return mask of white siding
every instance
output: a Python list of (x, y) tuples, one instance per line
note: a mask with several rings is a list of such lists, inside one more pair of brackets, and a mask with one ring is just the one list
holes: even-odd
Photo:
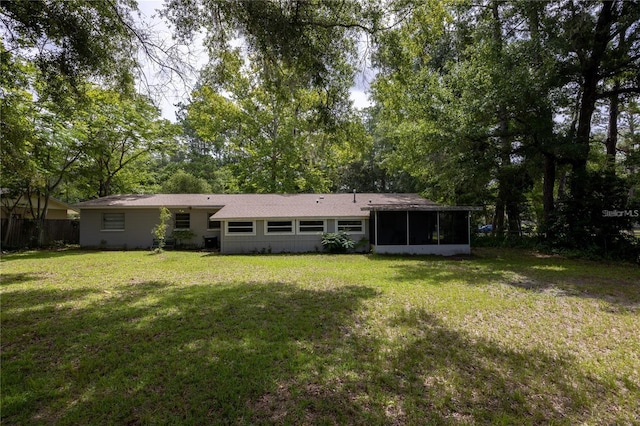
[[(150, 209), (85, 209), (81, 210), (80, 231), (80, 246), (85, 247), (129, 249), (144, 249), (152, 247), (153, 239), (152, 230), (159, 222), (159, 208)], [(216, 236), (220, 238), (220, 231), (207, 230), (208, 218), (208, 210), (192, 209), (171, 209), (172, 219), (167, 230), (167, 237), (171, 236), (173, 229), (173, 218), (176, 212), (190, 213), (190, 229), (195, 235), (192, 239), (182, 242), (197, 247), (204, 247), (204, 236)], [(104, 212), (113, 213), (124, 213), (125, 230), (102, 230), (102, 216)]]
[[(321, 232), (316, 235), (308, 234), (274, 235), (265, 233), (267, 220), (256, 220), (255, 235), (230, 235), (226, 233), (222, 236), (221, 252), (226, 253), (291, 253), (314, 252), (323, 252), (323, 247), (321, 241)], [(363, 237), (368, 239), (368, 220), (364, 220), (364, 234), (355, 234), (352, 238), (357, 242)], [(336, 219), (327, 219), (327, 232), (335, 232), (336, 226)], [(368, 246), (361, 249), (368, 250)]]

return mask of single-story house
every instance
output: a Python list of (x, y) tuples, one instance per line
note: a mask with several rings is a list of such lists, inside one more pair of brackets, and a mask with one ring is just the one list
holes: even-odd
[(322, 251), (321, 239), (322, 233), (344, 231), (348, 233), (362, 251), (374, 250), (379, 253), (404, 253), (452, 255), (470, 253), (470, 207), (448, 207), (439, 205), (416, 194), (402, 194), (347, 193), (343, 194), (169, 194), (108, 196), (76, 204), (81, 213), (80, 230), (80, 245), (84, 247), (125, 248), (150, 248), (153, 244), (152, 230), (159, 222), (160, 207), (166, 207), (172, 215), (167, 234), (183, 238), (182, 243), (193, 247), (218, 248), (222, 253), (283, 252), (305, 252)]

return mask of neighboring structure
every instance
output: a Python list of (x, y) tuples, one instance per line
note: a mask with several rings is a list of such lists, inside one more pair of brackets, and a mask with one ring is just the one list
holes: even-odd
[(35, 220), (34, 216), (41, 216), (45, 203), (44, 197), (33, 196), (30, 201), (25, 197), (10, 197), (10, 192), (5, 189), (0, 189), (0, 244), (3, 249), (11, 249), (33, 247), (44, 247), (55, 244), (78, 244), (79, 238), (79, 225), (77, 220), (78, 212), (66, 204), (53, 198), (48, 198), (47, 209), (44, 221)]
[[(0, 219), (8, 219), (10, 215), (15, 219), (33, 219), (31, 208), (28, 198), (22, 197), (18, 199), (10, 198), (5, 195), (6, 191), (0, 189), (0, 197), (2, 197), (0, 213)], [(65, 219), (69, 219), (78, 215), (78, 211), (75, 210), (67, 204), (53, 198), (49, 198), (47, 209), (46, 219), (52, 220)], [(43, 197), (39, 198), (38, 197), (31, 197), (31, 204), (36, 211), (39, 205), (42, 210), (45, 203)]]
[(222, 253), (283, 252), (305, 252), (322, 251), (321, 237), (324, 232), (346, 231), (359, 245), (361, 252), (372, 248), (380, 253), (461, 254), (470, 253), (470, 240), (469, 211), (474, 208), (440, 206), (415, 194), (176, 194), (134, 195), (111, 196), (83, 202), (76, 206), (81, 211), (80, 232), (80, 245), (86, 247), (121, 248), (150, 248), (153, 243), (152, 229), (159, 221), (159, 209), (166, 206), (173, 215), (167, 234), (183, 238), (183, 244), (194, 247), (219, 248)]

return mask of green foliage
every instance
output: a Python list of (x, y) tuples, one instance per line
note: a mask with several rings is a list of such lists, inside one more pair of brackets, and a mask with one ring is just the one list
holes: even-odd
[[(568, 196), (560, 200), (559, 207), (555, 213), (548, 229), (544, 230), (549, 237), (548, 244), (555, 249), (582, 251), (603, 257), (632, 260), (636, 260), (640, 254), (640, 240), (633, 236), (633, 225), (640, 219), (640, 203), (630, 203), (628, 199), (628, 185), (625, 179), (616, 176), (610, 172), (591, 172), (582, 177), (582, 183), (586, 190), (586, 196), (580, 200), (576, 200)], [(609, 212), (627, 212), (616, 216)]]
[[(489, 1), (479, 5), (468, 3), (439, 3), (439, 8), (427, 3), (408, 2), (413, 6), (402, 23), (381, 35), (376, 57), (380, 66), (371, 90), (379, 108), (375, 129), (376, 138), (389, 146), (380, 159), (387, 171), (408, 173), (419, 182), (428, 198), (449, 203), (490, 205), (494, 213), (493, 224), (497, 233), (520, 234), (520, 220), (538, 215), (540, 228), (544, 229), (548, 220), (558, 220), (571, 228), (570, 235), (595, 225), (587, 210), (577, 208), (572, 215), (553, 216), (554, 207), (562, 200), (560, 207), (582, 205), (590, 190), (588, 179), (583, 178), (591, 147), (588, 142), (592, 132), (591, 118), (596, 100), (610, 97), (614, 88), (621, 88), (619, 95), (637, 92), (637, 74), (638, 34), (634, 29), (640, 17), (639, 4), (630, 2), (582, 3), (566, 2), (556, 8), (549, 2), (509, 2)], [(597, 232), (586, 232), (592, 244), (603, 248), (611, 243)], [(625, 162), (632, 157), (635, 149), (626, 144)], [(605, 82), (599, 67), (609, 70), (611, 81)], [(568, 191), (564, 184), (567, 174), (573, 175)], [(625, 182), (628, 195), (634, 183), (633, 178)], [(548, 238), (562, 238), (563, 233), (549, 233)], [(622, 174), (638, 175), (632, 167)], [(625, 234), (619, 229), (616, 238), (623, 239)], [(570, 198), (560, 200), (561, 193)], [(562, 28), (561, 35), (553, 28)]]
[(162, 193), (183, 194), (194, 194), (211, 193), (211, 188), (207, 182), (202, 178), (198, 178), (179, 169), (175, 174), (170, 177), (167, 181), (162, 184), (161, 191)]
[(77, 112), (87, 129), (83, 144), (83, 154), (75, 178), (77, 185), (86, 188), (82, 198), (111, 195), (115, 193), (126, 193), (137, 192), (149, 178), (148, 173), (148, 162), (151, 156), (155, 154), (171, 152), (174, 147), (174, 139), (178, 127), (160, 118), (158, 109), (146, 98), (137, 94), (125, 95), (113, 90), (105, 90), (94, 87), (87, 91), (87, 101), (82, 109)]
[[(239, 50), (224, 54), (219, 63), (209, 69), (207, 75), (208, 82), (192, 94), (192, 102), (185, 107), (184, 125), (195, 141), (202, 143), (204, 156), (190, 154), (190, 158), (203, 159), (209, 154), (210, 170), (215, 170), (214, 164), (231, 174), (231, 181), (242, 192), (290, 193), (297, 192), (324, 192), (336, 188), (340, 166), (364, 150), (368, 140), (360, 117), (347, 108), (334, 115), (330, 123), (326, 121), (320, 104), (330, 106), (337, 101), (324, 90), (303, 88), (294, 75), (289, 75), (287, 81), (280, 84), (272, 84), (261, 76), (256, 63), (243, 61)], [(348, 86), (342, 84), (338, 98), (347, 98)]]
[(136, 59), (134, 53), (136, 44), (147, 40), (130, 15), (136, 7), (135, 3), (127, 1), (105, 2), (80, 1), (76, 2), (17, 2), (0, 4), (2, 22), (0, 52), (2, 56), (1, 87), (3, 93), (2, 118), (2, 186), (26, 196), (41, 196), (45, 203), (34, 216), (44, 216), (49, 197), (56, 196), (69, 202), (120, 192), (139, 191), (147, 178), (145, 156), (167, 140), (168, 131), (159, 124), (157, 111), (148, 100), (134, 93), (132, 75)]
[(188, 241), (192, 239), (196, 234), (192, 231), (188, 229), (183, 229), (179, 230), (173, 230), (171, 236), (175, 239), (177, 244), (182, 246), (183, 245)]
[(331, 253), (345, 253), (352, 250), (356, 245), (355, 241), (350, 238), (349, 234), (343, 231), (332, 233), (323, 233), (321, 240), (321, 243), (325, 250)]
[[(192, 0), (187, 8), (182, 2), (168, 2), (163, 14), (176, 26), (178, 39), (189, 40), (203, 29), (208, 34), (205, 41), (211, 56), (200, 83), (185, 111), (183, 123), (194, 145), (206, 148), (195, 155), (190, 151), (188, 158), (204, 162), (208, 167), (186, 170), (229, 192), (324, 192), (353, 187), (341, 178), (350, 163), (359, 161), (369, 138), (365, 132), (360, 118), (352, 112), (349, 89), (353, 84), (358, 39), (362, 31), (374, 31), (381, 18), (375, 11), (380, 7), (374, 2), (300, 2), (242, 1), (212, 2)], [(223, 167), (230, 179), (221, 181), (211, 173)], [(245, 45), (239, 48), (232, 41), (241, 36)]]
[(35, 171), (35, 165), (29, 155), (29, 149), (36, 137), (36, 132), (33, 124), (34, 118), (37, 114), (30, 89), (35, 70), (31, 64), (14, 56), (4, 49), (4, 44), (0, 44), (0, 85), (2, 92), (0, 99), (1, 118), (0, 123), (0, 134), (2, 138), (0, 145), (0, 187), (7, 190), (11, 190), (19, 194), (23, 192), (25, 177), (32, 175)]
[(101, 77), (104, 83), (123, 89), (132, 87), (132, 71), (137, 59), (133, 55), (136, 43), (145, 38), (133, 19), (132, 14), (136, 8), (136, 3), (127, 0), (108, 2), (99, 2), (88, 0), (70, 2), (50, 1), (13, 1), (0, 3), (0, 14), (3, 24), (2, 45), (19, 56), (32, 58), (34, 64), (38, 67), (47, 88), (46, 92), (54, 101), (65, 103), (69, 97), (75, 94), (67, 90), (83, 85), (87, 76)]
[(172, 216), (170, 211), (165, 207), (161, 207), (159, 210), (159, 223), (152, 228), (152, 233), (154, 237), (158, 240), (158, 252), (162, 252), (165, 245), (166, 235), (169, 222)]
[[(356, 54), (356, 44), (361, 29), (374, 29), (379, 18), (374, 14), (375, 3), (366, 3), (367, 8), (358, 2), (341, 2), (327, 1), (307, 2), (239, 1), (209, 2), (205, 0), (191, 0), (187, 6), (180, 1), (168, 2), (163, 14), (177, 27), (177, 37), (189, 41), (203, 30), (207, 35), (205, 41), (214, 61), (230, 63), (226, 56), (232, 49), (231, 44), (237, 37), (241, 37), (258, 67), (255, 71), (268, 86), (290, 84), (290, 76), (294, 75), (297, 86), (307, 88), (313, 87), (325, 90), (334, 102), (316, 104), (325, 107), (325, 118), (329, 119), (336, 110), (330, 103), (335, 103), (343, 106), (348, 103), (348, 98), (340, 99), (341, 91), (335, 92), (335, 88), (352, 79), (353, 73), (352, 59)], [(215, 74), (222, 80), (226, 80), (230, 71), (228, 67), (216, 68)], [(233, 64), (237, 67), (240, 62)]]

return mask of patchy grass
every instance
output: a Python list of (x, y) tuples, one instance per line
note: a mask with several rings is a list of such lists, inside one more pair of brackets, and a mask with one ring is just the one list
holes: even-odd
[(223, 256), (189, 252), (167, 252), (157, 255), (141, 252), (33, 252), (2, 256), (1, 268), (2, 369), (1, 374), (2, 424), (265, 424), (637, 424), (640, 420), (640, 268), (632, 265), (571, 260), (514, 250), (482, 249), (469, 258), (395, 257), (351, 255)]

